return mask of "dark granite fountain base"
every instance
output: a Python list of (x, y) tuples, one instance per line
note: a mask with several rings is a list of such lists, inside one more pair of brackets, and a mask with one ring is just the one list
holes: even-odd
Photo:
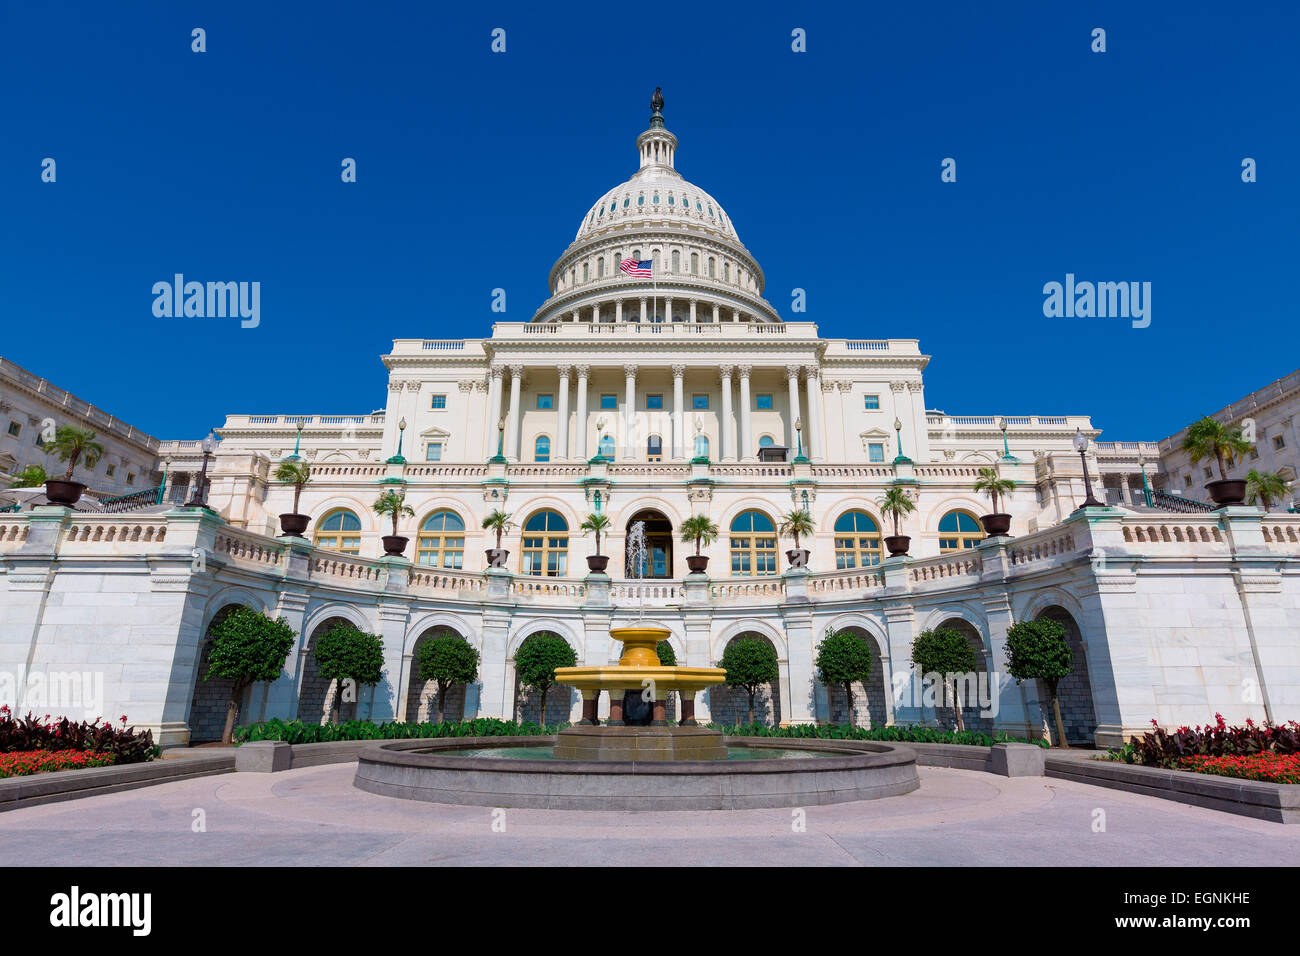
[(562, 729), (556, 737), (554, 756), (558, 759), (590, 761), (638, 761), (727, 760), (727, 749), (724, 735), (718, 731), (696, 726), (579, 726)]

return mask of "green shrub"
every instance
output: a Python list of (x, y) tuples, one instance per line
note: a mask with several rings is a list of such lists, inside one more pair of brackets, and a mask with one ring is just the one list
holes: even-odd
[(299, 720), (287, 721), (275, 719), (236, 728), (234, 735), (236, 743), (270, 740), (298, 744), (362, 740), (387, 740), (427, 738), (552, 735), (567, 724), (547, 726), (526, 722), (520, 723), (493, 718), (475, 718), (470, 720), (451, 722), (390, 722), (352, 721), (330, 724), (307, 724)]

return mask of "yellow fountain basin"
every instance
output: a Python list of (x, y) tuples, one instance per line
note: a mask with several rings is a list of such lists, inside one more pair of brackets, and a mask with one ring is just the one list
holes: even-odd
[(726, 675), (725, 669), (709, 667), (666, 667), (658, 664), (656, 656), (654, 666), (624, 665), (614, 665), (557, 668), (555, 672), (557, 682), (578, 689), (586, 698), (605, 690), (638, 690), (653, 684), (656, 699), (662, 699), (666, 691), (674, 690), (687, 695), (692, 695), (707, 687), (723, 683)]

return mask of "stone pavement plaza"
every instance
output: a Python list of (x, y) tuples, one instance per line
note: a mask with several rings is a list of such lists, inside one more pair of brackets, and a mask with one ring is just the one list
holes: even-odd
[[(352, 788), (354, 764), (337, 764), (270, 774), (225, 774), (0, 813), (0, 859), (7, 865), (145, 865), (245, 866), (252, 865), (624, 865), (638, 857), (646, 865), (1054, 865), (1083, 866), (1300, 865), (1300, 828), (1049, 778), (1004, 778), (971, 771), (921, 767), (921, 789), (906, 796), (806, 809), (806, 830), (795, 832), (792, 810), (636, 813), (504, 810), (504, 832), (494, 831), (493, 809), (434, 805), (372, 795)], [(1093, 832), (1097, 809), (1104, 811), (1105, 832)], [(198, 809), (206, 830), (194, 832)]]

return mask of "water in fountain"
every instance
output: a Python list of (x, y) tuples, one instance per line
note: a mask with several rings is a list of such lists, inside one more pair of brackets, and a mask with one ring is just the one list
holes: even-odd
[[(628, 566), (625, 570), (626, 577), (630, 579), (644, 579), (647, 556), (647, 547), (645, 537), (645, 521), (637, 521), (631, 525), (628, 536), (626, 556)], [(639, 599), (638, 621), (644, 617), (644, 585), (638, 589)]]

